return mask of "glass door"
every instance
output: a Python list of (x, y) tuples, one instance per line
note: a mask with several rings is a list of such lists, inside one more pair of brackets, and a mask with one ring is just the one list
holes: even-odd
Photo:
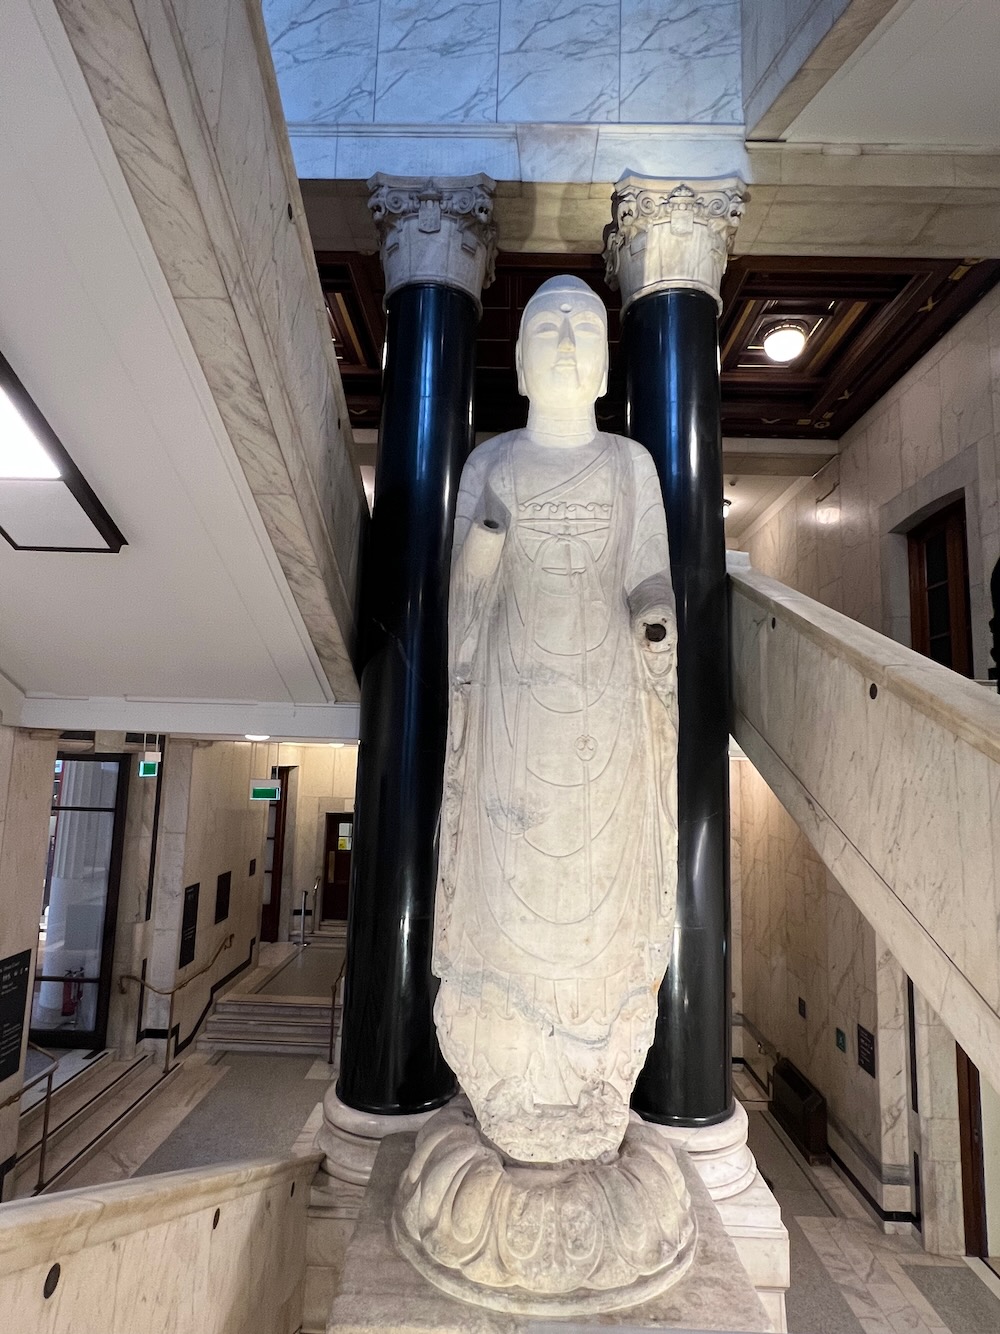
[(60, 757), (55, 764), (48, 853), (31, 1016), (31, 1038), (44, 1046), (101, 1048), (105, 1041), (110, 993), (128, 772), (121, 756)]

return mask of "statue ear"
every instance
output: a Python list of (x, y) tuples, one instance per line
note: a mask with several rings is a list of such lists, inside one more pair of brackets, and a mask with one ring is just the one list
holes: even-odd
[(597, 398), (602, 398), (607, 394), (608, 390), (609, 362), (609, 355), (606, 347), (604, 362), (604, 367), (601, 385), (598, 391)]
[(515, 366), (517, 378), (517, 383), (518, 393), (522, 396), (527, 397), (527, 393), (524, 379), (522, 363), (522, 349), (520, 337), (518, 339), (515, 348)]

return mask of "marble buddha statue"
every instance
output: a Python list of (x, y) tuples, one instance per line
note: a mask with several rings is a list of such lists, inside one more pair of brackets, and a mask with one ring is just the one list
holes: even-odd
[(580, 279), (560, 276), (543, 284), (525, 308), (517, 350), (518, 387), (530, 402), (527, 426), (476, 447), (463, 470), (457, 505), (449, 616), (450, 706), (435, 921), (434, 970), (441, 982), (434, 1013), (442, 1049), (470, 1099), (483, 1134), (509, 1159), (525, 1164), (591, 1160), (617, 1153), (628, 1124), (630, 1095), (654, 1035), (658, 991), (667, 963), (676, 899), (675, 702), (675, 622), (663, 504), (653, 461), (641, 444), (597, 430), (594, 403), (607, 389), (607, 317), (601, 299)]

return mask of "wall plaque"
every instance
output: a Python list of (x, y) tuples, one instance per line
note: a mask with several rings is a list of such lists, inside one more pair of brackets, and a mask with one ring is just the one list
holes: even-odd
[(859, 1024), (857, 1028), (858, 1048), (858, 1065), (874, 1078), (876, 1074), (876, 1058), (875, 1035)]
[(29, 980), (31, 968), (31, 950), (27, 949), (0, 960), (0, 1082), (14, 1075), (19, 1068)]
[(196, 883), (185, 888), (180, 940), (180, 946), (178, 966), (183, 967), (191, 963), (195, 956), (200, 883)]

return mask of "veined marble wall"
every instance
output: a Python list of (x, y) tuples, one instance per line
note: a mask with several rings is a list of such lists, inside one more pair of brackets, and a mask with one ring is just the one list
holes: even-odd
[(739, 0), (559, 0), (542, 8), (533, 0), (426, 0), (264, 0), (263, 7), (286, 117), (291, 127), (345, 124), (464, 124), (540, 122), (711, 124), (742, 124)]
[(807, 58), (850, 4), (850, 0), (742, 0), (742, 83), (747, 126), (751, 129), (780, 93), (799, 71)]
[[(56, 734), (48, 738), (33, 738), (25, 731), (0, 725), (0, 959), (31, 949), (33, 968), (43, 895), (53, 772), (57, 746)], [(16, 1151), (19, 1108), (17, 1103), (0, 1112), (0, 1198), (3, 1198), (3, 1169)], [(29, 985), (18, 1072), (0, 1082), (0, 1104), (21, 1089), (31, 996)]]
[(909, 521), (945, 497), (965, 493), (974, 656), (976, 676), (985, 679), (989, 660), (988, 578), (1000, 553), (1000, 512), (997, 481), (1000, 452), (1000, 289), (994, 289), (883, 397), (840, 442), (841, 454), (766, 524), (757, 528), (743, 544), (754, 568), (909, 646), (909, 602), (905, 529)]
[[(945, 497), (963, 492), (966, 501), (975, 671), (983, 679), (988, 665), (988, 580), (1000, 552), (997, 476), (1000, 453), (1000, 291), (993, 291), (928, 354), (841, 440), (841, 455), (744, 542), (754, 568), (903, 643), (910, 643), (905, 527)], [(881, 1067), (878, 1090), (883, 1126), (896, 1148), (883, 1144), (883, 1166), (909, 1163), (913, 1147), (920, 1153), (926, 1246), (943, 1254), (961, 1250), (961, 1188), (957, 1157), (954, 1043), (941, 1021), (918, 996), (916, 1029), (921, 1112), (907, 1117), (894, 1074)], [(757, 925), (776, 912), (769, 897), (757, 907), (750, 875), (769, 884), (768, 894), (795, 898), (818, 862), (804, 837), (762, 842), (747, 825), (760, 817), (744, 793), (740, 839), (757, 839), (753, 873), (743, 846), (744, 1010), (764, 1015), (762, 1027), (772, 1041), (783, 1040), (773, 1001), (767, 1010), (757, 998), (775, 992), (772, 957), (759, 944), (768, 934)], [(878, 960), (874, 977), (879, 1021), (877, 1039), (881, 1056), (898, 1022), (905, 1036), (904, 993), (897, 966), (835, 881), (827, 875), (827, 889), (851, 920), (848, 932), (868, 936), (867, 952)], [(872, 1148), (875, 1105), (846, 1123)], [(780, 823), (796, 828), (768, 792), (766, 805), (778, 808)], [(830, 1089), (810, 1075), (829, 1097)], [(825, 919), (809, 914), (813, 925)]]
[[(255, 962), (258, 943), (268, 803), (249, 801), (250, 780), (268, 776), (276, 747), (267, 743), (223, 742), (206, 743), (169, 739), (166, 749), (154, 889), (152, 941), (148, 965), (149, 981), (166, 989), (203, 970), (229, 932), (234, 934), (233, 946), (221, 953), (212, 966), (176, 996), (174, 1015), (179, 1041), (184, 1042), (193, 1031), (212, 995), (212, 986), (242, 964)], [(181, 970), (178, 963), (185, 886), (200, 883), (195, 959)], [(214, 920), (218, 874), (232, 872), (229, 916), (217, 925)], [(146, 1003), (146, 1027), (165, 1027), (167, 1001), (149, 993)], [(249, 876), (249, 862), (256, 858), (255, 875)]]
[[(808, 841), (749, 761), (733, 763), (733, 842), (739, 849), (741, 882), (743, 1055), (759, 1079), (765, 1083), (778, 1053), (789, 1058), (827, 1098), (831, 1146), (884, 1209), (909, 1209), (910, 1199), (906, 1129), (905, 1002), (902, 974), (888, 951), (819, 858)], [(874, 1079), (857, 1064), (857, 1024), (876, 1034), (878, 1076)], [(846, 1050), (837, 1046), (837, 1029), (844, 1034)]]

